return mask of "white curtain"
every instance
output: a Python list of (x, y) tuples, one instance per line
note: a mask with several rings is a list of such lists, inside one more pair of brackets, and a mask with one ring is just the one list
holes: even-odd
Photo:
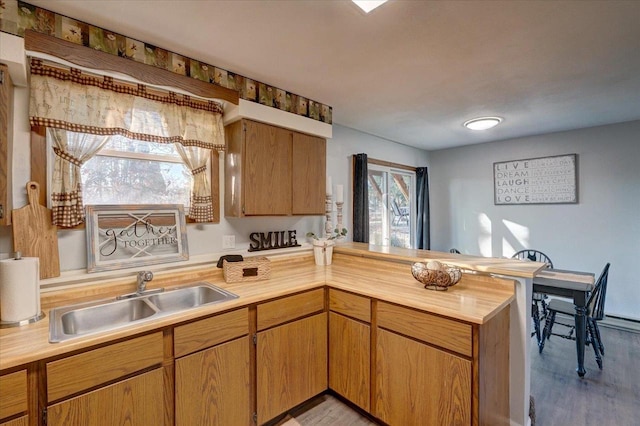
[(184, 146), (180, 144), (175, 144), (176, 149), (179, 154), (193, 175), (191, 193), (191, 198), (188, 216), (196, 222), (209, 222), (213, 220), (213, 202), (211, 192), (209, 167), (207, 167), (211, 154), (211, 150), (194, 146)]
[[(58, 180), (53, 184), (54, 224), (65, 227), (77, 226), (84, 220), (82, 205), (81, 183), (79, 167), (101, 148), (106, 140), (105, 136), (119, 134), (132, 139), (162, 143), (173, 143), (181, 147), (180, 154), (194, 175), (194, 181), (191, 198), (193, 204), (189, 216), (199, 222), (213, 221), (210, 177), (207, 161), (212, 150), (224, 150), (224, 127), (222, 118), (223, 106), (214, 101), (197, 99), (169, 92), (148, 91), (146, 86), (116, 82), (111, 78), (82, 73), (75, 69), (63, 69), (45, 64), (40, 59), (31, 59), (31, 76), (30, 121), (32, 126), (43, 126), (60, 130), (52, 135), (56, 144), (56, 164)], [(83, 138), (70, 135), (75, 135), (86, 134)]]
[(83, 222), (84, 216), (82, 197), (81, 166), (98, 152), (108, 140), (109, 136), (70, 132), (62, 129), (47, 128), (48, 135), (53, 142), (53, 149), (56, 154), (54, 162), (51, 192), (52, 201), (53, 223), (63, 227), (73, 227)]

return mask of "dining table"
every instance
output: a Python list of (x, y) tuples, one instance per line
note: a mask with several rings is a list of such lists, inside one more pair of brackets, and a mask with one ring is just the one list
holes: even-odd
[[(584, 356), (586, 340), (586, 328), (587, 302), (589, 293), (593, 290), (594, 286), (595, 277), (594, 273), (550, 268), (546, 268), (539, 271), (537, 275), (533, 278), (533, 291), (546, 294), (572, 298), (575, 306), (576, 314), (574, 315), (576, 335), (577, 366), (576, 370), (578, 375), (582, 378), (586, 373), (584, 365)], [(539, 347), (541, 353), (546, 340), (542, 337)]]

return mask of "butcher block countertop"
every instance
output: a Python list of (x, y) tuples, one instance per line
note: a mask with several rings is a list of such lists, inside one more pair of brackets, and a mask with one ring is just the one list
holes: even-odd
[[(478, 268), (484, 272), (495, 272), (484, 258), (474, 258), (478, 264), (473, 263), (470, 256), (464, 256), (456, 262), (450, 261), (452, 254), (435, 252), (390, 250), (388, 254), (376, 247), (354, 243), (344, 243), (335, 247), (333, 265), (325, 267), (315, 265), (311, 252), (296, 254), (271, 256), (272, 266), (270, 280), (230, 284), (225, 282), (221, 270), (212, 265), (157, 272), (153, 281), (147, 285), (149, 289), (163, 287), (167, 290), (199, 281), (205, 281), (235, 293), (240, 298), (171, 315), (151, 322), (58, 343), (48, 343), (50, 308), (92, 300), (112, 298), (135, 290), (135, 276), (78, 288), (53, 291), (42, 294), (42, 306), (47, 316), (41, 321), (22, 327), (0, 329), (0, 370), (12, 369), (31, 362), (60, 356), (144, 333), (177, 325), (214, 314), (312, 289), (326, 286), (401, 305), (438, 314), (474, 324), (483, 324), (514, 300), (514, 281), (465, 272), (459, 283), (445, 291), (426, 290), (411, 276), (410, 263), (425, 258), (436, 259), (468, 269)], [(529, 268), (503, 267), (504, 259), (496, 259), (495, 270), (505, 274), (512, 270), (527, 276), (536, 272), (536, 262), (530, 262)]]
[(533, 278), (542, 269), (546, 268), (546, 264), (541, 262), (532, 262), (506, 258), (483, 257), (434, 251), (371, 245), (364, 243), (351, 243), (341, 243), (335, 247), (334, 252), (374, 259), (384, 259), (404, 263), (412, 263), (419, 260), (436, 260), (465, 269), (486, 273), (503, 275), (522, 278)]

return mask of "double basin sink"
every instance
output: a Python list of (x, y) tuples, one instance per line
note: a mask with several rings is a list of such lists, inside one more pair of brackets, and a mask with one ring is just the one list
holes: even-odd
[(204, 282), (198, 282), (190, 286), (151, 294), (129, 295), (123, 300), (104, 300), (66, 306), (52, 309), (50, 315), (49, 341), (53, 343), (106, 331), (110, 331), (131, 325), (151, 321), (172, 314), (203, 306), (222, 302), (238, 298), (238, 296), (223, 289)]

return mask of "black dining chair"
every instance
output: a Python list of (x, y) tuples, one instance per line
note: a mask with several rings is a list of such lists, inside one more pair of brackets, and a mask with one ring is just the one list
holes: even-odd
[[(539, 346), (541, 342), (541, 333), (540, 322), (546, 318), (547, 314), (547, 302), (546, 304), (547, 295), (543, 293), (534, 292), (532, 298), (532, 317), (534, 324), (534, 331), (531, 336), (535, 335)], [(546, 263), (548, 268), (553, 268), (553, 263), (549, 257), (544, 253), (538, 250), (532, 249), (526, 249), (515, 252), (512, 258), (516, 259)]]
[[(610, 263), (607, 263), (604, 268), (593, 289), (589, 296), (586, 306), (587, 310), (586, 314), (587, 338), (585, 344), (593, 347), (597, 363), (600, 369), (602, 369), (602, 356), (604, 356), (604, 347), (597, 322), (604, 318), (604, 309)], [(548, 310), (549, 314), (546, 319), (543, 334), (543, 339), (548, 339), (553, 335), (574, 340), (575, 323), (568, 323), (556, 322), (556, 314), (558, 313), (570, 316), (575, 318), (575, 305), (569, 302), (557, 299), (553, 299), (548, 305)], [(568, 334), (562, 334), (552, 333), (554, 324), (562, 325), (569, 328)]]

